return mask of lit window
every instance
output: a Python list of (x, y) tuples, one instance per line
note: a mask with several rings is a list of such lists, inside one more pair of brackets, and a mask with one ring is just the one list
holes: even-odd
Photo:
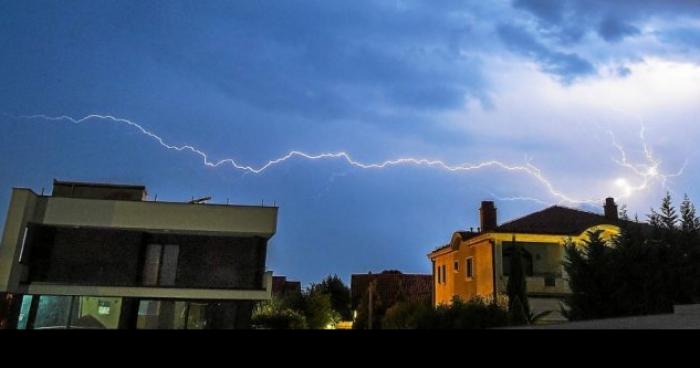
[(107, 300), (98, 300), (98, 315), (109, 315), (111, 312), (111, 302)]
[(466, 259), (465, 265), (466, 271), (466, 275), (467, 279), (472, 279), (473, 277), (473, 273), (474, 269), (473, 264), (473, 257), (470, 257)]

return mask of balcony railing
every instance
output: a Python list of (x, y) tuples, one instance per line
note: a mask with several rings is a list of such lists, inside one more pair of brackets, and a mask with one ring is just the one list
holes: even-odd
[[(526, 277), (528, 293), (539, 294), (567, 294), (571, 292), (568, 284), (568, 280), (563, 278), (561, 275), (535, 275)], [(501, 278), (502, 282), (502, 287), (505, 288), (508, 282), (508, 276), (504, 276)]]

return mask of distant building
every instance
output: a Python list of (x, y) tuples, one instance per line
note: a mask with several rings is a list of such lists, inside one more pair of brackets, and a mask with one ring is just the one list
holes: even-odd
[(488, 298), (505, 294), (510, 267), (510, 260), (514, 237), (516, 243), (522, 245), (524, 250), (524, 267), (527, 278), (527, 291), (532, 312), (553, 311), (545, 321), (561, 321), (560, 302), (565, 295), (570, 292), (568, 281), (563, 268), (564, 252), (563, 246), (568, 239), (578, 243), (587, 238), (587, 233), (592, 230), (601, 230), (603, 239), (609, 239), (618, 234), (623, 221), (618, 218), (618, 210), (613, 198), (608, 198), (605, 203), (603, 215), (559, 206), (554, 206), (499, 225), (497, 221), (497, 212), (493, 202), (489, 201), (482, 202), (480, 210), (481, 227), (476, 231), (458, 231), (453, 233), (450, 243), (440, 247), (427, 254), (432, 263), (435, 293), (434, 305), (449, 303), (455, 295), (466, 301), (476, 296)]
[(301, 295), (301, 283), (298, 281), (288, 281), (286, 276), (272, 276), (272, 298), (285, 298), (287, 297)]
[(0, 328), (38, 329), (61, 328), (110, 328), (168, 329), (247, 328), (255, 301), (272, 299), (272, 274), (265, 271), (267, 243), (276, 231), (277, 207), (205, 204), (194, 201), (187, 203), (147, 201), (145, 186), (85, 183), (54, 181), (52, 196), (38, 195), (29, 189), (15, 188), (12, 192), (0, 250)]
[(353, 311), (356, 311), (369, 291), (370, 283), (374, 281), (374, 292), (378, 298), (377, 299), (384, 309), (388, 308), (393, 305), (402, 298), (406, 301), (413, 302), (421, 302), (430, 303), (432, 299), (433, 287), (432, 275), (418, 274), (404, 274), (399, 271), (391, 270), (379, 273), (357, 274), (351, 275), (351, 298)]

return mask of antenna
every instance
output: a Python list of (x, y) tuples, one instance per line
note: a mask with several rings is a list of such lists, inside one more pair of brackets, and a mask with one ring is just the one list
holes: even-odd
[(194, 198), (188, 203), (191, 204), (200, 204), (205, 202), (211, 200), (211, 196), (205, 196), (207, 197), (203, 197), (195, 199)]

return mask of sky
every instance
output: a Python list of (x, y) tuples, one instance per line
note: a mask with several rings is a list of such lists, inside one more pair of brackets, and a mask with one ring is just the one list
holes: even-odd
[(333, 273), (348, 281), (350, 274), (393, 269), (415, 273), (430, 273), (429, 251), (449, 241), (454, 231), (477, 227), (480, 201), (495, 200), (500, 223), (555, 204), (601, 212), (603, 198), (611, 196), (643, 221), (667, 190), (678, 201), (686, 194), (699, 202), (700, 154), (696, 148), (700, 130), (700, 1), (515, 0), (511, 1), (171, 1), (0, 1), (0, 208), (7, 208), (12, 186), (50, 191), (52, 179), (145, 184), (152, 199), (183, 202), (193, 197), (212, 196), (215, 203), (279, 205), (278, 231), (269, 243), (267, 268), (307, 284)]

